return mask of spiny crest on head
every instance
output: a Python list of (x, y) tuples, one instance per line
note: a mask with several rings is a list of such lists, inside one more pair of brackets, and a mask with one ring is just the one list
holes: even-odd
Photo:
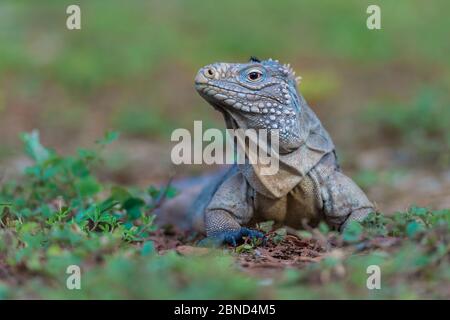
[(299, 85), (301, 81), (301, 76), (296, 76), (296, 74), (294, 70), (293, 69), (290, 64), (284, 64), (283, 67), (285, 70), (285, 71), (289, 76), (291, 78)]
[(296, 77), (295, 71), (293, 69), (290, 65), (291, 64), (285, 64), (281, 65), (278, 60), (274, 60), (270, 58), (267, 61), (270, 63), (276, 63), (278, 66), (278, 70), (284, 74), (290, 79), (296, 82), (297, 85), (299, 85), (301, 81), (302, 78), (299, 76)]

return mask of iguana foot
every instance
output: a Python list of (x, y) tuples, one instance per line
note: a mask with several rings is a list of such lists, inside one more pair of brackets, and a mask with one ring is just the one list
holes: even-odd
[(261, 239), (265, 242), (265, 235), (261, 232), (243, 227), (238, 230), (217, 232), (200, 241), (198, 245), (205, 246), (219, 246), (223, 244), (229, 244), (235, 247), (237, 246), (237, 243), (241, 241), (243, 237), (248, 237), (252, 239)]

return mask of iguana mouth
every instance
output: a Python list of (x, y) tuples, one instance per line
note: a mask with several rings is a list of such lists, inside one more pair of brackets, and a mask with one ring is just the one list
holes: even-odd
[(271, 107), (277, 107), (280, 103), (280, 101), (273, 97), (257, 94), (251, 91), (239, 91), (213, 84), (196, 83), (196, 89), (207, 101), (214, 105), (226, 108), (230, 107), (236, 110), (243, 112), (258, 114), (264, 113), (268, 113)]

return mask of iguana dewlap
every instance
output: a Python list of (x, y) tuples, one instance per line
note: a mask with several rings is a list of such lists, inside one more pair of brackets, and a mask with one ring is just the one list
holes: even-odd
[(276, 174), (263, 176), (255, 166), (250, 164), (235, 165), (223, 176), (206, 187), (194, 203), (190, 210), (192, 218), (199, 231), (205, 231), (208, 237), (235, 244), (243, 235), (260, 236), (261, 234), (248, 228), (260, 221), (272, 220), (279, 224), (301, 229), (305, 222), (313, 226), (322, 220), (340, 231), (352, 220), (362, 220), (375, 208), (358, 186), (340, 171), (335, 154), (333, 142), (317, 117), (297, 90), (297, 83), (294, 73), (290, 67), (271, 60), (261, 61), (252, 58), (249, 63), (217, 63), (202, 67), (195, 78), (195, 85), (198, 92), (206, 101), (223, 114), (227, 128), (279, 130), (279, 169)]

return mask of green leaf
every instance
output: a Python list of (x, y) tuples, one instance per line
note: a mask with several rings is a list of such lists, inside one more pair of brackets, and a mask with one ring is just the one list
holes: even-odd
[(155, 249), (153, 241), (146, 241), (142, 246), (141, 251), (141, 255), (143, 256), (147, 256), (155, 252)]
[(120, 202), (112, 198), (108, 198), (99, 205), (99, 209), (102, 213), (110, 210), (115, 206), (119, 204)]
[(86, 165), (83, 161), (79, 160), (73, 163), (71, 167), (71, 170), (74, 175), (78, 177), (85, 177), (89, 175), (90, 173), (90, 172)]
[(147, 190), (147, 193), (151, 196), (153, 200), (156, 200), (160, 198), (162, 194), (162, 192), (165, 192), (165, 196), (169, 199), (173, 198), (178, 194), (178, 190), (176, 188), (169, 185), (169, 186), (159, 189), (154, 186), (150, 186)]
[(151, 198), (155, 200), (156, 199), (159, 197), (160, 193), (160, 189), (159, 189), (154, 186), (150, 186), (147, 190), (147, 192), (151, 197)]
[(274, 221), (270, 220), (268, 221), (267, 221), (259, 223), (257, 228), (262, 231), (262, 232), (267, 233), (271, 231), (274, 224)]
[(167, 198), (170, 199), (174, 198), (178, 193), (177, 189), (175, 187), (169, 186), (168, 186), (165, 191), (166, 195)]
[(236, 248), (236, 252), (239, 253), (251, 252), (253, 250), (253, 246), (251, 244), (247, 244), (245, 243), (237, 247)]
[(75, 186), (78, 191), (82, 197), (89, 197), (93, 196), (102, 190), (101, 186), (94, 177), (90, 176), (86, 176), (88, 177), (84, 177), (79, 180), (75, 182)]
[(108, 145), (112, 143), (114, 141), (118, 139), (119, 135), (119, 133), (115, 131), (109, 131), (107, 132), (106, 132), (103, 138), (97, 141), (98, 144), (103, 145)]
[(0, 284), (0, 300), (5, 300), (9, 298), (10, 292), (11, 290), (5, 284), (1, 283)]
[(323, 222), (320, 222), (319, 226), (318, 227), (319, 231), (323, 234), (327, 234), (330, 230), (327, 224)]
[(96, 158), (98, 156), (96, 152), (92, 150), (81, 148), (80, 147), (77, 151), (79, 157), (84, 160), (92, 160)]
[(128, 199), (123, 203), (123, 207), (127, 212), (127, 214), (130, 219), (134, 220), (140, 217), (141, 215), (141, 209), (145, 204), (145, 203), (142, 199), (134, 197), (132, 197)]
[(297, 231), (297, 234), (300, 239), (306, 239), (308, 240), (313, 238), (311, 237), (313, 237), (311, 232), (304, 230), (299, 230), (301, 231)]
[(285, 238), (287, 234), (287, 232), (285, 228), (280, 228), (275, 231), (275, 235), (272, 237), (272, 241), (276, 244), (278, 244), (282, 242)]
[(406, 225), (406, 233), (408, 237), (412, 238), (417, 234), (423, 230), (423, 225), (419, 223), (416, 221), (412, 221)]
[(414, 215), (421, 217), (425, 216), (428, 212), (428, 208), (418, 207), (413, 206), (410, 210), (411, 214)]
[(128, 199), (132, 197), (129, 191), (124, 188), (119, 186), (113, 186), (111, 189), (111, 198), (121, 203), (122, 204)]
[(355, 242), (359, 240), (363, 232), (363, 227), (359, 222), (355, 221), (350, 221), (344, 230), (343, 235), (343, 240), (350, 243)]
[(36, 130), (34, 130), (30, 133), (26, 133), (22, 134), (21, 138), (24, 143), (25, 147), (25, 153), (38, 163), (41, 163), (49, 159), (52, 153), (40, 143), (39, 136), (39, 132)]

